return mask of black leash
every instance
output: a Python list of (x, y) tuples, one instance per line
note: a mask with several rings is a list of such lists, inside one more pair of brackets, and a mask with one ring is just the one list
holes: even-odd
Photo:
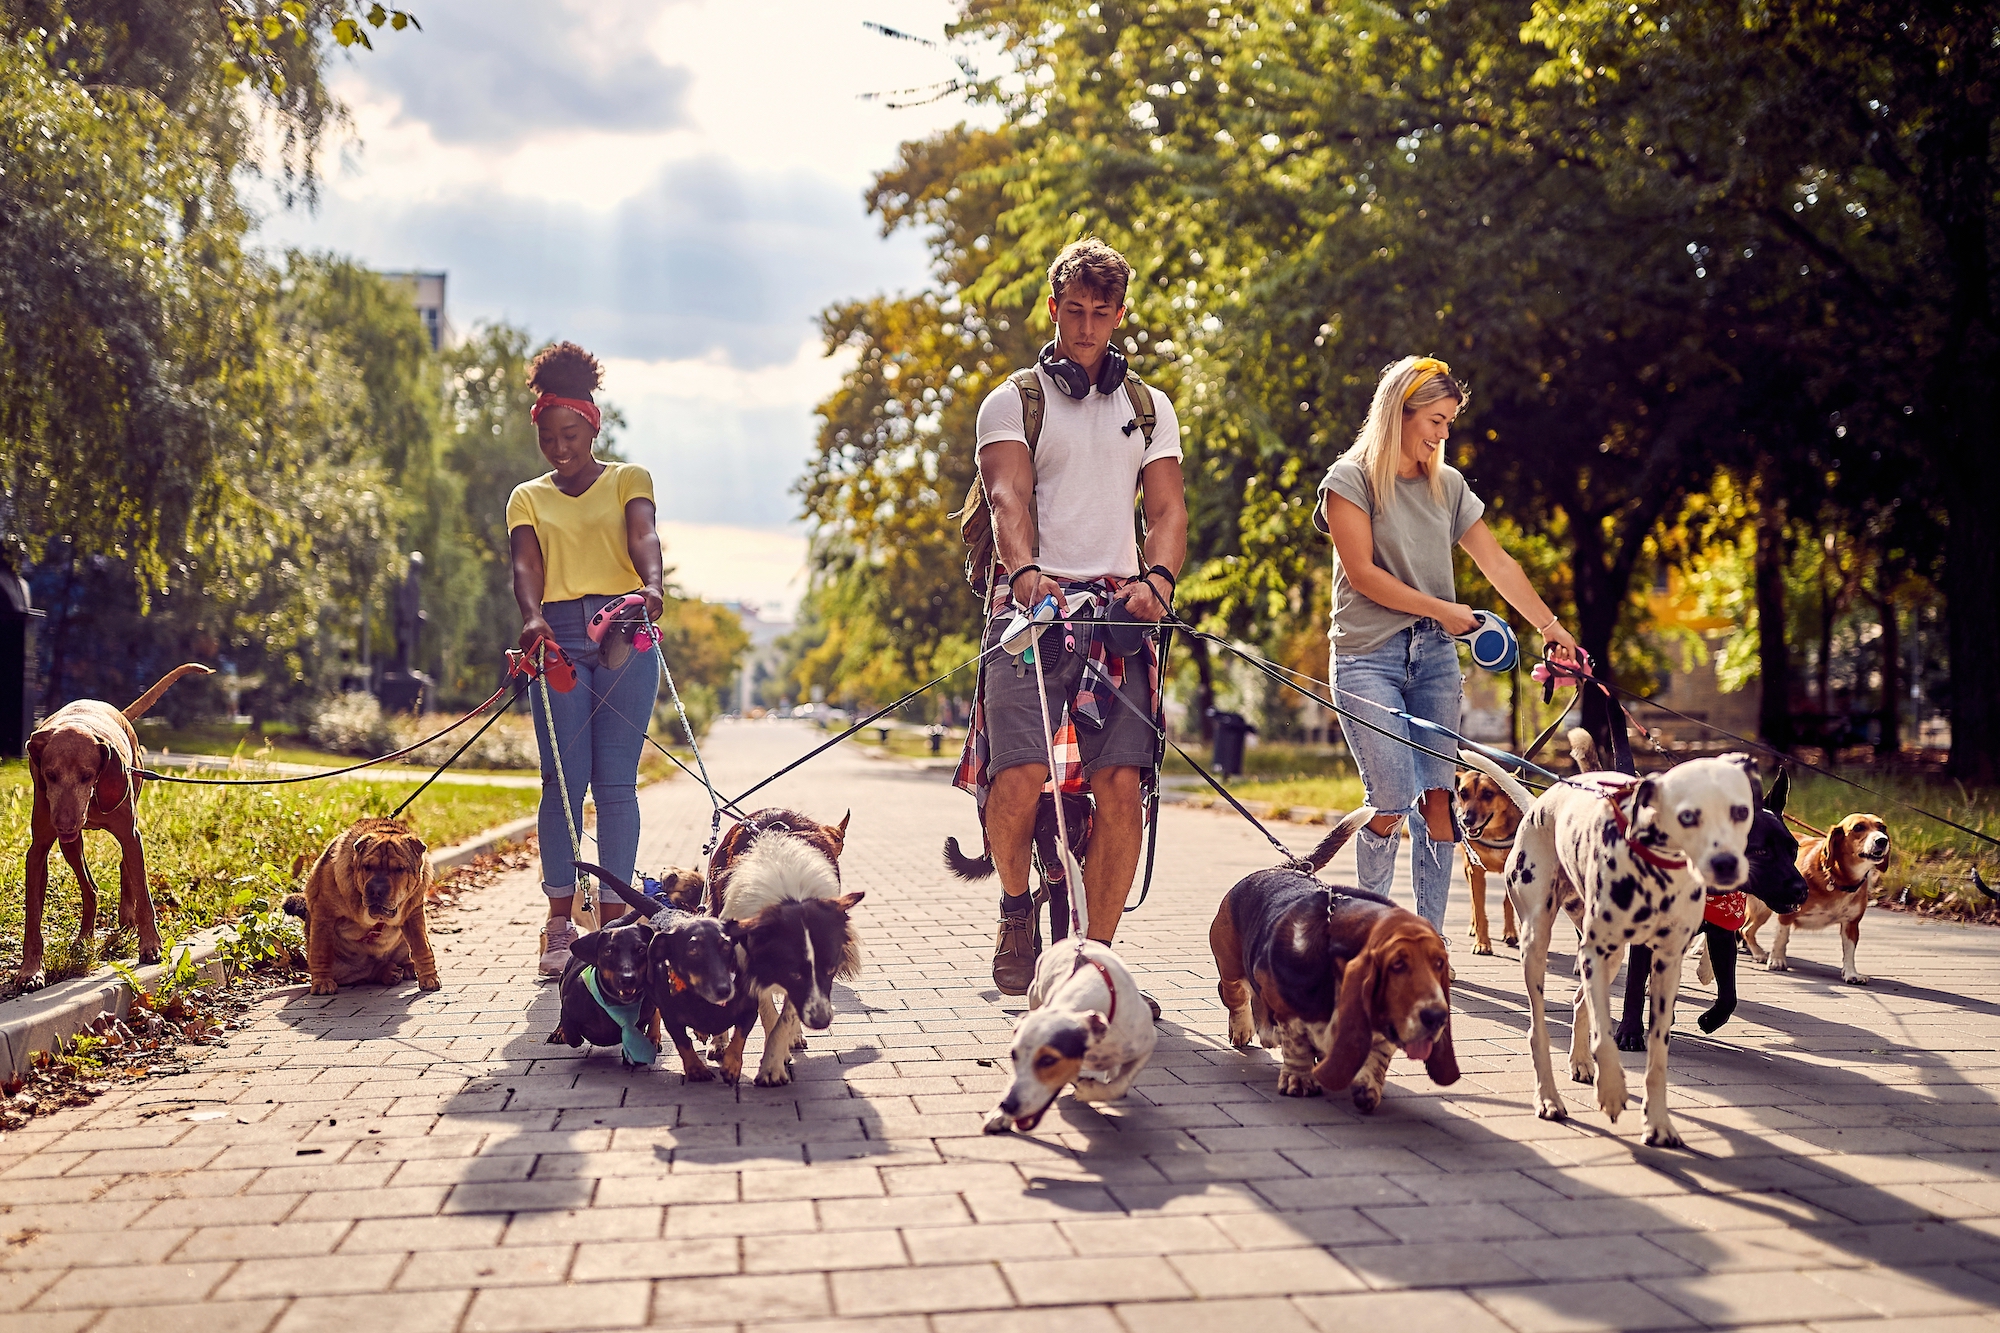
[(1999, 848), (2000, 839), (1899, 798), (1848, 778), (1830, 769), (1804, 761), (1764, 743), (1744, 737), (1714, 724), (1692, 717), (1600, 677), (1550, 660), (1551, 673), (1571, 675), (1581, 684), (1587, 683), (1620, 695), (1769, 755), (1782, 764), (1789, 764), (1834, 780), (1882, 800), (1887, 801)]
[(404, 811), (447, 769), (453, 764), (502, 716), (525, 696), (527, 683), (524, 679), (516, 687), (513, 696), (508, 699), (449, 757), (432, 772), (417, 789), (410, 794), (392, 813), (390, 819), (400, 819)]
[(342, 768), (300, 775), (262, 779), (205, 779), (166, 774), (143, 768), (131, 770), (138, 776), (151, 780), (192, 785), (227, 786), (249, 785), (268, 786), (332, 779), (410, 754), (448, 735), (478, 715), (502, 696), (508, 687), (504, 684), (483, 702), (440, 731), (395, 751)]
[(856, 722), (845, 731), (775, 772), (726, 803), (727, 807), (734, 808), (753, 794), (847, 739), (862, 729), (903, 706), (967, 667), (981, 663), (1004, 647), (1004, 639), (985, 649), (976, 656), (945, 672), (867, 717)]

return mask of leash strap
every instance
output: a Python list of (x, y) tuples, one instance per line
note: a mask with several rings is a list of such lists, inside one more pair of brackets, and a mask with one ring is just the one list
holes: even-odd
[(450, 756), (431, 773), (420, 786), (399, 805), (390, 817), (399, 820), (404, 812), (432, 783), (458, 760), (481, 736), (525, 695), (527, 682), (523, 681), (517, 687), (512, 697), (508, 699)]
[[(707, 773), (696, 737), (666, 659), (660, 636), (655, 628), (653, 635), (653, 644), (670, 694), (700, 771), (699, 777), (711, 801), (712, 809), (710, 838), (702, 849), (702, 856), (707, 857), (718, 843), (720, 825), (723, 815), (723, 803)], [(642, 734), (649, 735), (650, 728), (641, 728)]]
[(227, 786), (244, 785), (281, 785), (330, 779), (393, 760), (414, 752), (446, 736), (475, 717), (506, 693), (508, 686), (504, 684), (483, 702), (440, 731), (390, 753), (337, 769), (307, 774), (265, 779), (205, 779), (166, 774), (142, 768), (130, 770), (138, 776), (150, 780), (191, 785)]
[[(1058, 827), (1059, 858), (1069, 881), (1069, 902), (1072, 927), (1078, 938), (1078, 967), (1084, 962), (1083, 949), (1089, 923), (1087, 895), (1080, 868), (1075, 861), (1067, 834), (1067, 823), (1060, 789), (1055, 791), (1054, 802)], [(1045, 641), (1045, 632), (1037, 633), (1033, 646), (1028, 650), (1034, 664), (1038, 701), (1043, 721), (1048, 762), (1049, 785), (1055, 787), (1058, 770), (1054, 746), (1054, 730), (1047, 699), (1042, 648)], [(1089, 665), (1087, 653), (1083, 660)]]
[[(541, 687), (543, 706), (543, 718), (549, 734), (551, 758), (556, 771), (565, 827), (572, 847), (572, 861), (580, 860), (582, 854), (580, 829), (572, 817), (569, 790), (560, 754), (561, 744), (554, 721), (550, 692), (546, 670), (541, 669), (547, 640), (542, 640), (536, 645), (537, 667), (536, 678)], [(573, 892), (585, 895), (587, 908), (593, 905), (588, 877), (580, 870), (576, 870)]]

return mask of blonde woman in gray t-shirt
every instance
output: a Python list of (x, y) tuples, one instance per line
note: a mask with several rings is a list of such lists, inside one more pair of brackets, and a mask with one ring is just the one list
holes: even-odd
[[(1482, 521), (1483, 503), (1444, 458), (1443, 446), (1468, 392), (1436, 358), (1406, 357), (1385, 368), (1360, 436), (1322, 479), (1315, 523), (1335, 544), (1331, 649), (1335, 701), (1396, 735), (1410, 734), (1402, 719), (1371, 705), (1385, 705), (1457, 730), (1462, 682), (1455, 635), (1474, 628), (1473, 610), (1455, 600), (1452, 547), (1462, 546), (1499, 593), (1566, 656), (1576, 643)], [(1442, 930), (1452, 868), (1447, 849), (1458, 837), (1451, 807), (1455, 766), (1343, 719), (1340, 725), (1364, 784), (1368, 803), (1382, 813), (1357, 838), (1358, 879), (1364, 889), (1386, 894), (1393, 884), (1396, 825), (1408, 821), (1417, 911)], [(1436, 750), (1435, 740), (1415, 738)]]

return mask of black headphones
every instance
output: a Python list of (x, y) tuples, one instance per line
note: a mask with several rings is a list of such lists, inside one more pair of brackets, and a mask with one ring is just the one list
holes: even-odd
[[(1064, 395), (1074, 400), (1082, 400), (1088, 398), (1093, 385), (1088, 373), (1075, 361), (1055, 355), (1056, 342), (1052, 339), (1040, 350), (1038, 363)], [(1117, 392), (1126, 380), (1128, 372), (1128, 359), (1116, 347), (1108, 346), (1093, 387), (1100, 393), (1108, 395)]]

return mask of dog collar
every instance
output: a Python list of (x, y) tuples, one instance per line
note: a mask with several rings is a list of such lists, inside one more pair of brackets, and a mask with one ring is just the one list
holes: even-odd
[(1633, 840), (1630, 834), (1628, 819), (1619, 802), (1622, 796), (1628, 792), (1633, 784), (1629, 781), (1606, 793), (1604, 798), (1609, 806), (1619, 833), (1635, 856), (1653, 867), (1664, 870), (1680, 870), (1688, 867), (1686, 856), (1670, 857), (1662, 854)]
[(638, 1003), (626, 1005), (615, 1004), (606, 999), (599, 987), (595, 967), (587, 965), (580, 974), (585, 987), (606, 1013), (620, 1026), (622, 1048), (627, 1058), (635, 1064), (651, 1065), (659, 1052), (657, 1046), (638, 1025), (642, 1005)]
[(1830, 888), (1837, 892), (1850, 893), (1857, 891), (1866, 881), (1866, 875), (1851, 882), (1843, 883), (1837, 866), (1831, 855), (1831, 838), (1821, 844), (1820, 860), (1828, 881)]
[(1078, 956), (1082, 963), (1086, 963), (1097, 970), (1106, 985), (1109, 998), (1106, 1016), (1107, 1025), (1115, 1022), (1117, 1003), (1117, 993), (1115, 984), (1107, 968), (1100, 962), (1085, 955), (1080, 947)]

